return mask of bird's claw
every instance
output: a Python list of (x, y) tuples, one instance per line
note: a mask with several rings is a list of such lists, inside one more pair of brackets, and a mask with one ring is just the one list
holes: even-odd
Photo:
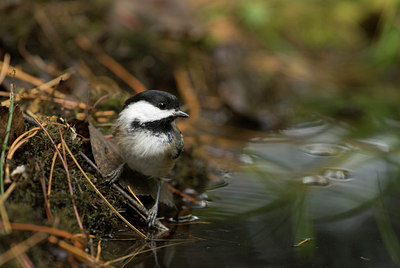
[(108, 184), (112, 184), (118, 180), (122, 173), (123, 172), (125, 163), (123, 163), (115, 169), (110, 172), (110, 173), (106, 175), (106, 181)]
[(158, 211), (158, 207), (159, 206), (155, 205), (150, 209), (149, 208), (149, 212), (148, 216), (147, 221), (149, 227), (153, 227), (155, 226), (155, 222), (157, 218)]

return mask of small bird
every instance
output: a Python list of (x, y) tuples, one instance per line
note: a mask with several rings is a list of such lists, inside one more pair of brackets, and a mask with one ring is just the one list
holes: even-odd
[(162, 180), (174, 166), (177, 159), (183, 150), (184, 146), (183, 136), (181, 132), (174, 121), (178, 117), (188, 118), (188, 114), (180, 110), (179, 103), (177, 97), (167, 92), (156, 90), (148, 90), (137, 94), (128, 99), (119, 115), (114, 128), (113, 134), (121, 156), (129, 168), (142, 174), (152, 179), (155, 179), (158, 185), (155, 203), (149, 212), (148, 222), (149, 226), (154, 226), (158, 211), (158, 205)]

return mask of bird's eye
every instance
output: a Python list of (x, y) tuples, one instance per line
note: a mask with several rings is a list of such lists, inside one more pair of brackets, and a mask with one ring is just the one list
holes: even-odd
[(158, 104), (158, 108), (162, 109), (163, 111), (166, 107), (166, 103), (161, 102), (161, 103)]

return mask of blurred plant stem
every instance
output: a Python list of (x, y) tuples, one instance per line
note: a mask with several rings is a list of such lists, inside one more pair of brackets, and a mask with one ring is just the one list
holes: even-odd
[(10, 97), (9, 116), (7, 124), (6, 133), (6, 134), (3, 141), (2, 150), (0, 160), (0, 192), (2, 196), (4, 193), (4, 176), (3, 178), (4, 172), (5, 156), (5, 152), (6, 150), (11, 128), (12, 120), (14, 108), (14, 87), (12, 83), (11, 88)]

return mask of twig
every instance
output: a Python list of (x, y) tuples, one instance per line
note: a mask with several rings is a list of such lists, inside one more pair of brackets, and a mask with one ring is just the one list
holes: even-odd
[(14, 87), (12, 83), (11, 85), (10, 100), (9, 112), (9, 116), (7, 124), (6, 133), (3, 143), (2, 148), (0, 160), (0, 194), (3, 195), (4, 193), (4, 179), (3, 174), (4, 176), (5, 153), (7, 146), (8, 141), (11, 128), (12, 121), (14, 108)]
[(120, 64), (111, 57), (104, 52), (102, 51), (98, 51), (97, 57), (98, 61), (111, 71), (127, 84), (129, 86), (137, 93), (147, 90), (147, 88), (135, 77), (130, 73)]
[(181, 196), (182, 197), (187, 199), (193, 203), (198, 203), (198, 200), (197, 199), (182, 192), (175, 188), (169, 184), (168, 183), (168, 188), (173, 192), (176, 194)]
[(141, 254), (152, 251), (155, 249), (160, 249), (162, 248), (174, 246), (190, 242), (192, 241), (180, 241), (182, 242), (178, 242), (164, 245), (157, 247), (155, 247), (140, 251), (137, 251), (133, 253), (126, 255), (116, 259), (105, 262), (104, 265), (108, 265), (119, 262), (124, 260), (135, 256)]
[[(147, 90), (147, 88), (134, 76), (129, 72), (124, 67), (103, 51), (98, 47), (96, 47), (95, 50), (97, 54), (97, 60), (117, 76), (129, 86), (137, 93)], [(80, 35), (75, 40), (79, 47), (85, 50), (89, 50), (92, 46), (90, 40), (82, 35)]]
[[(48, 64), (38, 55), (33, 55), (26, 49), (27, 38), (25, 38), (19, 42), (18, 43), (18, 50), (21, 56), (23, 56), (26, 62), (27, 62), (31, 65), (35, 66), (44, 71), (54, 76), (56, 76), (58, 72), (57, 68), (50, 64)], [(37, 85), (44, 83), (42, 82)]]
[(12, 229), (10, 224), (8, 215), (4, 205), (4, 203), (9, 196), (13, 191), (15, 188), (16, 184), (14, 181), (8, 188), (5, 193), (4, 195), (0, 196), (0, 214), (3, 221), (3, 228), (6, 234), (10, 233)]
[(102, 239), (99, 239), (97, 247), (97, 251), (96, 256), (95, 258), (97, 262), (100, 260), (101, 252), (101, 245)]
[(111, 94), (107, 94), (103, 96), (96, 100), (97, 101), (93, 104), (92, 109), (95, 110), (98, 104), (104, 100), (105, 99), (106, 99), (111, 96)]
[(16, 258), (19, 264), (20, 264), (22, 268), (35, 268), (35, 267), (32, 262), (28, 256), (24, 251), (23, 253), (19, 254)]
[(107, 266), (100, 262), (95, 259), (94, 257), (80, 249), (62, 240), (58, 240), (55, 236), (50, 236), (48, 240), (49, 240), (49, 242), (57, 245), (61, 248), (72, 254), (77, 258), (90, 267), (103, 267)]
[(58, 91), (56, 92), (52, 92), (52, 90), (50, 90), (52, 87), (57, 85), (61, 82), (59, 81), (64, 81), (70, 78), (73, 72), (72, 70), (69, 70), (67, 71), (61, 75), (45, 83), (40, 85), (35, 88), (28, 90), (30, 91), (34, 94), (43, 91), (45, 91), (50, 94), (53, 93), (53, 94), (56, 93), (58, 94), (54, 95), (60, 98), (64, 98), (67, 96), (66, 95)]
[[(149, 212), (146, 207), (143, 206), (140, 202), (141, 201), (138, 202), (134, 199), (116, 183), (112, 183), (112, 187), (114, 188), (120, 193), (129, 201), (128, 205), (136, 211), (142, 218), (147, 219), (149, 214)], [(86, 155), (81, 152), (81, 156), (95, 169), (96, 169), (98, 173), (105, 177), (105, 176), (98, 168)], [(155, 222), (155, 227), (159, 230), (163, 232), (170, 230), (162, 224), (157, 218)]]
[(52, 218), (52, 215), (50, 207), (50, 201), (47, 194), (46, 187), (45, 178), (44, 169), (40, 166), (38, 162), (36, 162), (36, 166), (41, 172), (40, 180), (41, 184), (45, 207), (46, 216), (49, 222), (51, 222)]
[(7, 189), (4, 194), (0, 196), (0, 205), (4, 203), (14, 190), (16, 186), (16, 182), (13, 182)]
[[(12, 72), (13, 77), (36, 86), (38, 86), (44, 83), (44, 81), (28, 74), (17, 68), (13, 66), (8, 66), (7, 73), (11, 73)], [(0, 60), (0, 64), (2, 65), (5, 63), (1, 61)]]
[[(74, 108), (84, 109), (86, 108), (86, 104), (82, 102), (70, 100), (68, 100), (64, 98), (58, 97), (54, 97), (50, 100), (48, 96), (37, 95), (39, 94), (37, 93), (34, 94), (30, 92), (31, 93), (19, 93), (16, 97), (17, 101), (20, 99), (37, 99), (45, 101), (50, 101), (59, 104), (68, 109), (76, 109)], [(0, 96), (5, 97), (9, 97), (11, 93), (7, 92), (0, 91)], [(2, 105), (7, 105), (9, 104), (9, 100), (7, 100), (0, 103)]]
[(0, 256), (0, 266), (11, 260), (19, 255), (23, 253), (38, 243), (44, 240), (47, 236), (46, 234), (41, 233), (37, 233), (20, 243), (14, 246), (10, 249), (1, 255)]
[(182, 68), (177, 68), (179, 69), (174, 70), (174, 76), (177, 83), (178, 90), (187, 105), (189, 106), (190, 110), (190, 118), (185, 121), (188, 121), (194, 122), (199, 119), (201, 111), (201, 106), (195, 93), (194, 92), (191, 81), (190, 82), (189, 76), (186, 70)]
[[(124, 262), (119, 264), (120, 267), (126, 267), (127, 265), (128, 264), (132, 262), (132, 261), (136, 256), (140, 252), (146, 247), (147, 247), (147, 243), (143, 243), (140, 247), (135, 247), (135, 251), (129, 254), (130, 255), (129, 257), (124, 259)], [(155, 267), (159, 266), (160, 265), (155, 265)]]
[(3, 201), (0, 205), (0, 213), (2, 220), (4, 223), (4, 232), (7, 234), (11, 233), (11, 229), (9, 221), (9, 218), (5, 207)]
[(67, 162), (65, 150), (66, 143), (65, 143), (61, 129), (61, 128), (62, 127), (58, 126), (59, 131), (61, 140), (61, 145), (63, 153), (63, 163), (65, 163), (65, 168), (68, 175), (67, 176), (67, 180), (70, 194), (72, 202), (73, 208), (79, 227), (81, 229), (82, 233), (84, 229), (76, 206), (75, 199), (73, 195), (73, 190), (70, 176), (69, 175), (68, 165), (66, 164)]
[[(130, 205), (143, 219), (147, 219), (149, 214), (149, 211), (143, 206), (142, 206), (127, 193), (117, 184), (116, 183), (112, 183), (112, 187), (118, 191), (120, 193), (128, 200)], [(155, 224), (156, 227), (161, 229), (162, 230), (169, 230), (158, 221), (156, 221)]]
[[(124, 195), (124, 197), (128, 199), (128, 201), (130, 201), (133, 206), (131, 206), (135, 211), (145, 219), (147, 219), (149, 213), (147, 209), (142, 205), (140, 201), (138, 202), (130, 197), (128, 194), (115, 183), (112, 183), (112, 186), (119, 192)], [(103, 174), (100, 170), (84, 153), (80, 152), (80, 154), (87, 162), (88, 163), (104, 178), (107, 177), (107, 176)], [(144, 214), (145, 216), (141, 215)]]
[(0, 85), (1, 85), (5, 78), (7, 74), (8, 69), (9, 69), (10, 60), (10, 56), (7, 52), (4, 56), (4, 63), (3, 61), (2, 66), (0, 74)]
[[(54, 235), (68, 239), (75, 240), (78, 238), (77, 235), (71, 233), (66, 231), (49, 227), (45, 226), (31, 224), (15, 223), (11, 222), (10, 225), (12, 230), (29, 231), (46, 233), (52, 235)], [(0, 222), (0, 229), (4, 229), (4, 222)]]
[(118, 212), (112, 205), (103, 195), (97, 188), (90, 179), (79, 164), (75, 157), (70, 150), (67, 144), (65, 144), (65, 147), (69, 154), (72, 159), (85, 178), (95, 191), (103, 200), (112, 211), (123, 221), (133, 230), (137, 233), (143, 238), (147, 238), (146, 236), (135, 227)]
[[(54, 102), (61, 103), (67, 103), (72, 101), (66, 100), (67, 95), (61, 92), (52, 89), (53, 86), (58, 85), (60, 81), (64, 81), (70, 78), (73, 72), (73, 71), (69, 70), (57, 77), (45, 83), (42, 83), (36, 87), (26, 91), (22, 91), (16, 96), (18, 101), (18, 98), (32, 98), (36, 99), (37, 98), (48, 101), (50, 96)], [(44, 96), (40, 95), (43, 91), (50, 95), (49, 96)], [(9, 102), (5, 101), (1, 103), (6, 106)], [(5, 96), (8, 92), (2, 92), (1, 95)], [(17, 72), (16, 73), (14, 69), (15, 77)], [(87, 105), (83, 104), (84, 108)], [(77, 104), (82, 105), (81, 102)], [(79, 105), (74, 105), (77, 106)]]
[(129, 184), (127, 187), (129, 191), (139, 204), (144, 207), (144, 206), (140, 200), (133, 191), (130, 186)]

